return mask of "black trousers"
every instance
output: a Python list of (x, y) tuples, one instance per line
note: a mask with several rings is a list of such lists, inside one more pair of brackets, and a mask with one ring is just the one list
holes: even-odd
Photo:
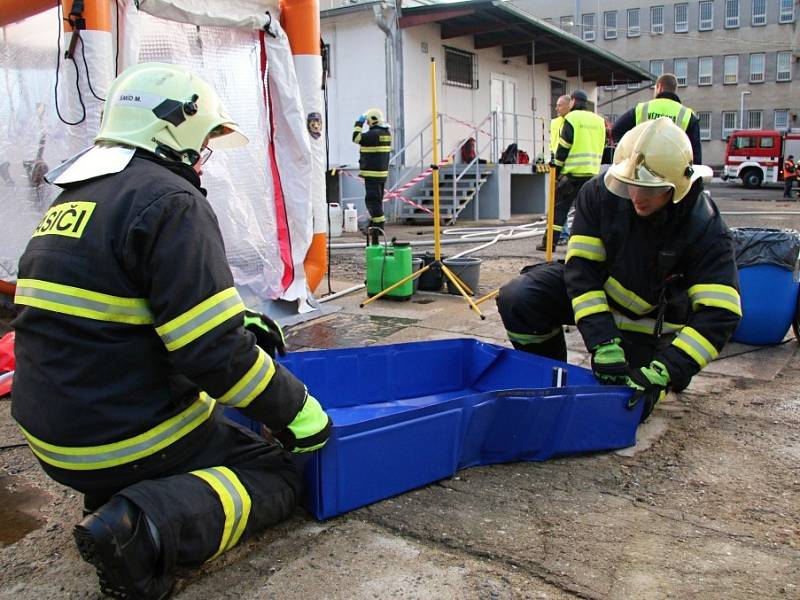
[[(187, 456), (169, 456), (169, 446), (162, 453), (164, 460), (154, 462), (150, 460), (111, 469), (110, 477), (103, 477), (103, 471), (66, 471), (42, 465), (51, 477), (85, 494), (85, 510), (95, 510), (114, 495), (123, 496), (139, 507), (156, 526), (160, 534), (165, 568), (171, 570), (178, 566), (198, 566), (219, 552), (224, 541), (231, 541), (230, 528), (239, 524), (232, 519), (230, 499), (249, 507), (241, 540), (283, 520), (291, 514), (302, 493), (302, 481), (290, 455), (278, 446), (224, 418), (219, 408), (203, 426), (202, 439)], [(237, 483), (244, 489), (246, 496), (243, 501), (241, 491), (236, 490)]]
[[(552, 262), (525, 267), (519, 275), (501, 287), (496, 301), (503, 324), (515, 348), (535, 354), (563, 361), (567, 359), (566, 344), (562, 325), (575, 325), (574, 315), (564, 280), (564, 263)], [(630, 332), (621, 332), (622, 346), (630, 366), (635, 368), (647, 365), (652, 361), (657, 350), (667, 346), (671, 336), (662, 336), (660, 340), (648, 335)]]
[[(580, 190), (585, 183), (590, 180), (592, 176), (580, 177), (568, 175), (562, 175), (559, 179), (556, 186), (556, 191), (554, 217), (554, 227), (556, 232), (560, 232), (566, 222), (569, 211), (573, 204)], [(555, 236), (554, 241), (558, 238)]]
[(383, 200), (385, 184), (386, 179), (364, 178), (365, 192), (365, 204), (370, 216), (372, 223), (384, 223)]
[(791, 196), (791, 192), (793, 183), (795, 179), (794, 177), (787, 177), (785, 179), (783, 197), (788, 198)]

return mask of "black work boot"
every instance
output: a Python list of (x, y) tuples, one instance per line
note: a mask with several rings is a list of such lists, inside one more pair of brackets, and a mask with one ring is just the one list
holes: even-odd
[(114, 496), (110, 501), (82, 520), (73, 530), (73, 535), (82, 558), (96, 568), (102, 593), (123, 600), (161, 600), (169, 596), (174, 580), (173, 574), (164, 574), (160, 559), (160, 546), (151, 533), (145, 514), (135, 505), (121, 496)]

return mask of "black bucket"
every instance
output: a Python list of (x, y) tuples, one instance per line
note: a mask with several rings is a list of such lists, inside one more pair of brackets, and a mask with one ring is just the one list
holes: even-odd
[[(437, 265), (428, 270), (417, 278), (419, 291), (433, 291), (437, 292), (441, 290), (443, 283), (443, 275), (440, 267)], [(434, 262), (435, 258), (434, 254), (430, 252), (412, 254), (412, 259), (417, 258), (422, 259), (422, 266), (427, 266)], [(446, 258), (442, 255), (442, 259)]]

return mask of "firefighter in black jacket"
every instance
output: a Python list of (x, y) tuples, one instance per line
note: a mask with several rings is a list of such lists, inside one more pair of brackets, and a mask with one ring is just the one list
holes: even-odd
[[(214, 90), (197, 77), (173, 65), (146, 63), (128, 69), (111, 85), (95, 147), (55, 171), (50, 180), (64, 188), (36, 229), (20, 261), (16, 303), (22, 308), (15, 322), (17, 366), (11, 412), (48, 476), (83, 493), (86, 516), (73, 532), (82, 557), (96, 567), (103, 592), (126, 598), (163, 598), (169, 595), (176, 565), (199, 565), (233, 547), (239, 541), (289, 516), (301, 492), (301, 481), (287, 450), (311, 451), (324, 445), (332, 423), (301, 382), (273, 359), (274, 351), (284, 352), (282, 333), (267, 317), (246, 311), (234, 286), (217, 220), (200, 184), (199, 172), (212, 147), (230, 147), (248, 142), (225, 112)], [(284, 444), (284, 449), (223, 419), (214, 405), (233, 407), (266, 425)]]
[(568, 244), (566, 264), (546, 263), (524, 269), (522, 274), (501, 288), (497, 303), (508, 337), (516, 348), (564, 361), (567, 356), (562, 324), (576, 324), (591, 355), (595, 377), (605, 383), (626, 384), (635, 389), (631, 406), (644, 399), (643, 421), (669, 388), (679, 391), (687, 386), (693, 376), (717, 357), (742, 317), (732, 239), (715, 206), (703, 191), (701, 174), (709, 175), (707, 167), (693, 167), (691, 145), (682, 130), (666, 117), (640, 124), (623, 137), (614, 155), (614, 165), (602, 176), (595, 177), (583, 187), (577, 201), (573, 232)]
[[(384, 121), (384, 117), (381, 109), (373, 108), (361, 115), (355, 123), (352, 138), (354, 143), (360, 145), (359, 176), (363, 178), (365, 187), (365, 204), (370, 216), (365, 232), (372, 228), (383, 230), (385, 219), (383, 208), (383, 200), (385, 183), (388, 175), (392, 138), (388, 125)], [(368, 131), (362, 131), (365, 122), (368, 126)]]

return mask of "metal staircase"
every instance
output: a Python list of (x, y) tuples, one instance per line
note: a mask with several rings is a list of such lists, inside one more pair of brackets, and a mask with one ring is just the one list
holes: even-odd
[[(440, 204), (439, 209), (441, 224), (454, 224), (462, 211), (479, 195), (481, 187), (488, 181), (495, 169), (495, 164), (479, 164), (474, 161), (468, 165), (457, 163), (446, 166), (439, 171)], [(424, 209), (405, 204), (401, 207), (400, 218), (410, 223), (415, 222), (423, 223), (432, 221), (434, 204), (433, 191), (433, 178), (430, 174), (420, 188), (410, 199)]]

